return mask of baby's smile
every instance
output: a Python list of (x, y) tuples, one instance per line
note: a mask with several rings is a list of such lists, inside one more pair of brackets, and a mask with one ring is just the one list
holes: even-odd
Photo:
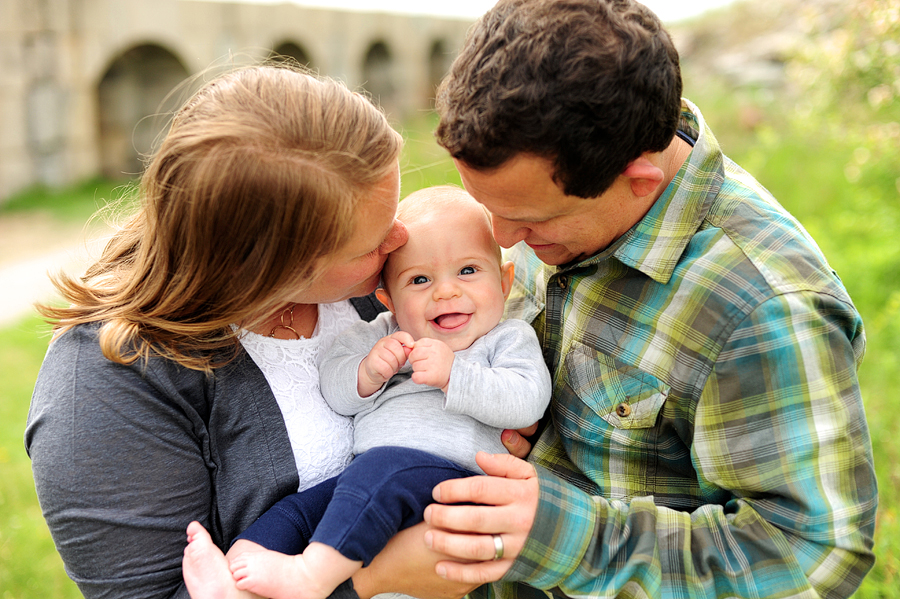
[(467, 323), (471, 319), (471, 314), (459, 313), (446, 313), (438, 316), (431, 321), (438, 328), (444, 330), (456, 329)]

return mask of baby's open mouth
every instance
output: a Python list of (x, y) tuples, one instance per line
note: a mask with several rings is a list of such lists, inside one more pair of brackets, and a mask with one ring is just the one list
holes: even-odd
[(438, 328), (449, 329), (456, 328), (468, 322), (471, 315), (462, 313), (448, 313), (436, 317), (433, 321)]

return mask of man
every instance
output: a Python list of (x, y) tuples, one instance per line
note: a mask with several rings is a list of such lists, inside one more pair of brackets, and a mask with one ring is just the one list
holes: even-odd
[(442, 561), (437, 571), (448, 579), (475, 582), (503, 581), (488, 587), (501, 597), (532, 596), (541, 588), (566, 596), (737, 597), (848, 597), (871, 567), (877, 492), (869, 436), (856, 374), (865, 346), (862, 322), (843, 285), (802, 227), (749, 175), (723, 155), (697, 107), (682, 99), (678, 55), (656, 15), (632, 0), (502, 0), (476, 24), (438, 93), (438, 141), (452, 154), (467, 190), (491, 212), (494, 235), (516, 263), (516, 279), (506, 314), (533, 322), (555, 382), (549, 420), (527, 463), (495, 456), (478, 461), (491, 476), (440, 484), (434, 494), (439, 503), (476, 502), (489, 507), (431, 505), (425, 519), (437, 529), (426, 534), (426, 543), (450, 555), (484, 561), (466, 565)]

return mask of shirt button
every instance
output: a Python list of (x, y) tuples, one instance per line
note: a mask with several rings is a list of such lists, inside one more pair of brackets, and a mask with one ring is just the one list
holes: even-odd
[(623, 402), (616, 406), (616, 413), (619, 417), (624, 418), (630, 416), (631, 412), (631, 406), (628, 404)]
[(562, 276), (557, 279), (557, 284), (559, 288), (564, 290), (566, 289), (568, 285), (568, 281), (567, 277), (563, 276)]

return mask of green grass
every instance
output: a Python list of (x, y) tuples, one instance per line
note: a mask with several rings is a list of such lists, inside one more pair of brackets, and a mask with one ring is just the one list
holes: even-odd
[(24, 213), (45, 213), (60, 221), (85, 222), (99, 210), (108, 207), (126, 207), (129, 194), (129, 184), (101, 179), (92, 179), (72, 187), (56, 190), (41, 186), (35, 186), (14, 195), (0, 205), (0, 217)]
[(436, 116), (432, 113), (421, 115), (408, 123), (401, 129), (405, 142), (401, 160), (401, 180), (402, 184), (401, 197), (405, 197), (414, 191), (430, 186), (448, 184), (462, 186), (459, 176), (448, 153), (437, 145), (432, 134), (437, 122)]

